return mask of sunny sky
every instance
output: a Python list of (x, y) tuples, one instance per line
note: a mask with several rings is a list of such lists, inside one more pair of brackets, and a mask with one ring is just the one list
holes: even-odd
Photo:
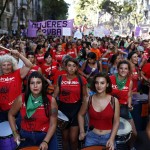
[(70, 4), (69, 11), (68, 12), (69, 14), (68, 19), (73, 19), (74, 18), (73, 7), (73, 0), (64, 0), (65, 2)]

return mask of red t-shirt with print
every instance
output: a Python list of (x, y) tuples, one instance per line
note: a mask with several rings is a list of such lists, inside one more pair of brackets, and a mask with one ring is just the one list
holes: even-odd
[(64, 56), (65, 54), (66, 56), (66, 52), (62, 51), (61, 52), (57, 53), (59, 52), (54, 52), (52, 58), (56, 61), (61, 65), (62, 61), (62, 59)]
[[(72, 80), (68, 80), (66, 75), (62, 75), (62, 78), (60, 90), (60, 96), (59, 94), (60, 101), (64, 102), (65, 103), (75, 103), (79, 101), (80, 99), (80, 84), (78, 80), (78, 77), (73, 78)], [(83, 77), (81, 77), (83, 85), (86, 85), (87, 83), (86, 79)]]
[(36, 65), (32, 67), (26, 76), (23, 81), (24, 85), (27, 85), (27, 79), (32, 72), (38, 71), (40, 67)]
[(46, 54), (42, 53), (44, 54), (36, 54), (36, 58), (37, 64), (38, 65), (41, 67), (42, 64), (45, 63), (44, 56)]
[(11, 106), (16, 98), (21, 94), (22, 90), (22, 80), (20, 74), (20, 69), (17, 70), (12, 73), (5, 75), (0, 76), (0, 110), (4, 111), (8, 111), (11, 107)]
[(116, 79), (117, 78), (113, 75), (114, 76), (110, 76), (110, 77), (112, 84), (112, 91), (111, 95), (112, 95), (117, 98), (120, 104), (127, 104), (128, 102), (128, 97), (129, 87), (131, 79), (129, 77), (127, 80), (125, 85), (122, 90), (119, 90), (117, 86)]
[(69, 54), (72, 58), (76, 58), (75, 49), (70, 49), (72, 50), (66, 50), (67, 54), (68, 56)]
[(50, 76), (51, 76), (51, 80), (53, 80), (53, 77), (55, 73), (58, 69), (58, 63), (54, 61), (54, 63), (53, 61), (51, 65), (49, 65), (43, 64), (41, 68), (42, 69), (42, 73), (48, 78)]
[[(26, 131), (40, 131), (47, 132), (49, 128), (50, 124), (50, 118), (47, 117), (45, 113), (44, 105), (39, 106), (36, 110), (35, 113), (30, 117), (32, 118), (27, 118), (26, 111), (25, 99), (25, 95), (23, 93), (22, 95), (22, 106), (20, 110), (21, 118), (22, 118), (21, 121), (21, 128)], [(52, 97), (49, 95), (46, 96), (48, 97), (50, 104), (51, 104)]]

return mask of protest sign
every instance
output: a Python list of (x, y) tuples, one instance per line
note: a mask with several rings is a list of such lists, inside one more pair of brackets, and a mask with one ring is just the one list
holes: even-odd
[(72, 33), (73, 24), (74, 20), (72, 19), (70, 20), (48, 20), (39, 22), (35, 22), (29, 21), (28, 26), (28, 32), (27, 36), (30, 37), (36, 37), (37, 35), (37, 30), (40, 29), (41, 29), (44, 34), (45, 35), (49, 35), (62, 36), (63, 34), (63, 28), (70, 28), (70, 32)]
[(71, 36), (72, 35), (71, 30), (70, 28), (63, 28), (63, 32), (62, 35), (65, 36)]

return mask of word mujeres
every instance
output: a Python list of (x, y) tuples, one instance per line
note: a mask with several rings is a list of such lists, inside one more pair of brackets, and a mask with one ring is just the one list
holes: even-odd
[(43, 28), (41, 29), (48, 28), (58, 28), (67, 27), (68, 22), (66, 21), (62, 21), (64, 20), (60, 21), (62, 20), (58, 21), (46, 20), (48, 21), (40, 22), (36, 22), (32, 23), (32, 28)]

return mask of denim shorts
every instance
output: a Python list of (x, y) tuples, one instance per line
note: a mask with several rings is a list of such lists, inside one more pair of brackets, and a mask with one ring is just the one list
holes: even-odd
[[(25, 139), (25, 141), (21, 141), (21, 145), (20, 143), (19, 148), (21, 148), (31, 146), (40, 146), (40, 145), (45, 137), (47, 133), (45, 132), (34, 132), (26, 131), (21, 129), (20, 134), (21, 138), (24, 139)], [(48, 150), (58, 150), (57, 145), (57, 139), (55, 134), (54, 134), (50, 141), (48, 145)]]
[(93, 132), (94, 131), (89, 131), (86, 136), (85, 141), (85, 147), (90, 146), (96, 146), (97, 145), (106, 146), (106, 144), (108, 140), (110, 137), (111, 133), (110, 133), (103, 135), (99, 135)]

